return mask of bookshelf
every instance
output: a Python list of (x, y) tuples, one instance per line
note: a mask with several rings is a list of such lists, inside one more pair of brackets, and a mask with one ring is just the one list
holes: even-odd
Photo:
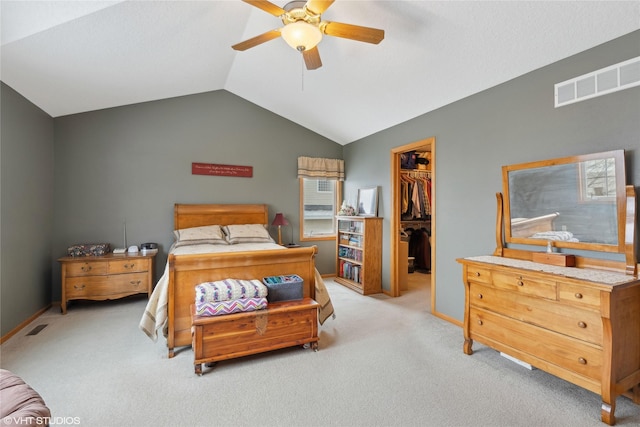
[(337, 262), (336, 282), (364, 295), (382, 292), (381, 279), (382, 224), (382, 218), (377, 217), (337, 216), (338, 233), (336, 254)]

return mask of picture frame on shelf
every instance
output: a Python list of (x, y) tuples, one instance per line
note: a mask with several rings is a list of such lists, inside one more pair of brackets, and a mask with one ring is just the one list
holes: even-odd
[(369, 187), (358, 189), (357, 208), (357, 216), (373, 217), (377, 217), (378, 205), (378, 186)]

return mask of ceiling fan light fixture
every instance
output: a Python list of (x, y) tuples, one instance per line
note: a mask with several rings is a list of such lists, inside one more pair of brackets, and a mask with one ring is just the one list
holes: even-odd
[(322, 33), (318, 27), (303, 21), (298, 21), (285, 25), (281, 30), (281, 35), (288, 45), (299, 51), (311, 50), (322, 40)]

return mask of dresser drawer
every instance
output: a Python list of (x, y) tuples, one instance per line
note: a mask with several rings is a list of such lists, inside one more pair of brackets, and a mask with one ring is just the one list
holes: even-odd
[(600, 311), (601, 298), (599, 289), (592, 288), (568, 283), (558, 282), (558, 299), (566, 303), (586, 308), (596, 309), (596, 310)]
[(529, 323), (566, 335), (601, 346), (603, 341), (603, 329), (602, 322), (599, 312), (575, 307), (566, 306), (558, 302), (546, 300), (517, 293), (471, 283), (470, 288), (470, 305), (476, 307), (498, 313), (521, 321)]
[(66, 263), (65, 266), (67, 276), (77, 276), (98, 275), (107, 273), (107, 263), (98, 261), (88, 261), (84, 262), (76, 262)]
[(487, 268), (478, 267), (470, 264), (467, 268), (467, 280), (470, 282), (474, 282), (488, 284), (492, 284), (492, 277), (491, 270)]
[(83, 298), (95, 298), (100, 296), (105, 297), (129, 293), (136, 293), (145, 292), (148, 284), (147, 279), (148, 277), (146, 273), (135, 273), (131, 274), (127, 274), (111, 276), (105, 276), (71, 277), (66, 280), (66, 299)]
[(477, 308), (470, 307), (470, 323), (469, 327), (471, 338), (483, 342), (484, 337), (512, 348), (526, 353), (545, 361), (573, 372), (599, 381), (602, 375), (603, 361), (603, 353), (600, 347), (568, 337), (546, 329)]
[(108, 263), (108, 274), (115, 274), (148, 271), (149, 267), (149, 260), (145, 259), (131, 259), (127, 260), (126, 259), (122, 260), (110, 260)]
[(557, 289), (555, 281), (541, 279), (517, 273), (513, 273), (506, 271), (492, 271), (493, 285), (497, 288), (518, 292), (527, 295), (553, 300), (557, 300)]

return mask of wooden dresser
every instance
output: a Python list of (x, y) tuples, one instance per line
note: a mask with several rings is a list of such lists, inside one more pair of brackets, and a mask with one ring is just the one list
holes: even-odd
[(637, 277), (595, 270), (560, 267), (495, 256), (482, 256), (458, 260), (463, 266), (463, 279), (465, 286), (464, 353), (472, 354), (472, 345), (475, 340), (596, 393), (602, 396), (602, 420), (613, 425), (616, 396), (633, 389), (632, 398), (640, 404), (640, 288), (640, 281)]
[[(601, 420), (610, 425), (615, 424), (616, 399), (623, 394), (640, 405), (640, 278), (638, 274), (636, 228), (637, 220), (635, 187), (625, 185), (624, 153), (621, 150), (503, 166), (503, 194), (497, 192), (496, 248), (492, 255), (457, 259), (462, 264), (465, 289), (464, 334), (463, 352), (471, 356), (473, 342), (477, 341), (503, 353), (600, 395), (602, 400)], [(605, 175), (610, 182), (606, 196), (600, 186)], [(570, 251), (583, 250), (585, 255)]]
[(131, 295), (145, 293), (150, 296), (153, 288), (154, 254), (125, 254), (119, 255), (109, 254), (104, 256), (86, 257), (63, 257), (57, 260), (61, 263), (62, 293), (61, 309), (62, 314), (66, 314), (68, 301), (77, 299), (96, 300), (105, 300), (116, 299)]

